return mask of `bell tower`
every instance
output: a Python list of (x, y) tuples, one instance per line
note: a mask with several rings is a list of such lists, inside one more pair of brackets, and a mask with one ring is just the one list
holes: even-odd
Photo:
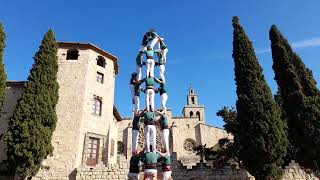
[(198, 118), (198, 119), (204, 123), (205, 123), (205, 109), (204, 105), (199, 105), (198, 102), (198, 96), (195, 91), (191, 86), (188, 91), (187, 99), (187, 103), (184, 107), (182, 112), (184, 117)]

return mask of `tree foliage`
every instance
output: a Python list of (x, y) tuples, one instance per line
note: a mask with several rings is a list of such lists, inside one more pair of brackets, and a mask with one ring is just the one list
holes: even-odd
[(237, 124), (235, 123), (237, 122), (236, 119), (237, 115), (236, 111), (233, 107), (231, 108), (225, 107), (225, 106), (216, 113), (218, 117), (219, 116), (222, 117), (223, 121), (225, 122), (224, 127), (227, 132), (232, 134), (234, 135), (235, 133)]
[(7, 78), (4, 65), (3, 62), (4, 52), (6, 36), (4, 31), (2, 23), (0, 21), (0, 108), (1, 108), (4, 102), (5, 97), (6, 83)]
[(243, 28), (239, 23), (239, 19), (234, 16), (233, 21), (234, 32), (233, 30), (233, 55), (235, 66), (235, 79), (237, 87), (237, 93), (238, 99), (236, 104), (237, 114), (235, 140), (239, 148), (239, 158), (242, 162), (247, 170), (258, 179), (280, 179), (282, 172), (281, 167), (283, 163), (283, 158), (286, 154), (287, 144), (288, 144), (285, 130), (286, 126), (285, 122), (281, 120), (281, 110), (273, 98), (271, 91), (266, 82), (262, 73), (262, 69), (258, 62), (251, 42), (247, 36)]
[(206, 158), (204, 159), (211, 161), (214, 169), (221, 168), (225, 166), (238, 166), (238, 159), (236, 154), (237, 150), (232, 140), (225, 138), (219, 140), (217, 146), (212, 147), (208, 147), (205, 145), (201, 146), (201, 145), (195, 148), (196, 154)]
[(275, 79), (277, 82), (282, 102), (282, 106), (286, 116), (288, 127), (288, 137), (293, 149), (291, 157), (298, 161), (302, 165), (309, 168), (317, 169), (320, 164), (320, 93), (316, 86), (316, 82), (313, 77), (311, 72), (304, 64), (298, 55), (293, 51), (288, 42), (283, 36), (275, 25), (273, 25), (270, 30), (269, 34), (271, 42), (272, 55), (273, 59), (273, 67), (275, 74)]
[[(206, 158), (204, 159), (209, 160), (211, 160), (213, 164), (212, 164), (214, 168), (221, 168), (228, 165), (229, 166), (238, 166), (238, 151), (236, 146), (234, 143), (234, 141), (227, 138), (223, 138), (219, 140), (217, 145), (213, 147), (208, 147), (205, 145), (201, 145), (195, 148), (196, 154)], [(225, 123), (224, 127), (227, 132), (233, 134), (235, 133), (236, 129), (236, 112), (234, 108), (229, 108), (224, 106), (224, 107), (219, 110), (216, 114), (221, 117)]]
[(58, 100), (58, 90), (59, 86), (57, 80), (58, 65), (56, 56), (58, 47), (53, 31), (49, 30), (45, 35), (39, 48), (39, 50), (34, 57), (34, 63), (30, 72), (26, 85), (25, 90), (14, 111), (12, 116), (9, 120), (9, 126), (5, 136), (5, 140), (7, 147), (7, 156), (10, 170), (18, 175), (22, 177), (28, 177), (34, 174), (39, 170), (41, 163), (53, 150), (51, 143), (52, 134), (56, 126), (57, 117), (55, 108)]

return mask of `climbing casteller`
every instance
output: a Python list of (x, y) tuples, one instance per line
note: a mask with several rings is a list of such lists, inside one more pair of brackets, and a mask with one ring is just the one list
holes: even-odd
[[(143, 111), (142, 117), (144, 118), (144, 122), (145, 128), (144, 127), (145, 135), (145, 146), (146, 150), (144, 151), (148, 152), (152, 151), (149, 146), (156, 147), (156, 113), (153, 111), (145, 111), (144, 113)], [(155, 151), (155, 147), (153, 150)]]
[(135, 153), (138, 149), (138, 145), (139, 129), (139, 123), (141, 116), (142, 115), (138, 112), (136, 112), (135, 111), (132, 125), (132, 154), (136, 154)]
[(164, 40), (163, 38), (159, 38), (159, 48), (160, 50), (158, 54), (158, 59), (159, 59), (157, 63), (155, 63), (155, 65), (159, 65), (159, 75), (161, 79), (165, 82), (165, 63), (167, 62), (167, 58), (166, 58), (168, 50), (167, 46), (165, 45)]
[(153, 150), (153, 145), (148, 148), (152, 150), (153, 151), (147, 152), (146, 152), (141, 156), (141, 160), (144, 164), (144, 169), (145, 167), (144, 174), (144, 180), (152, 180), (157, 177), (157, 162), (160, 161), (160, 158), (166, 155), (164, 154)]
[(143, 81), (135, 81), (134, 84), (134, 106), (135, 104), (134, 108), (134, 112), (139, 112), (140, 108), (140, 94), (142, 90), (142, 88), (140, 88), (140, 84), (141, 85)]
[(134, 87), (136, 80), (137, 72), (136, 74), (135, 72), (131, 74), (130, 82), (129, 86), (131, 93), (131, 98), (133, 106), (133, 111), (135, 108), (135, 106), (134, 95), (135, 97), (134, 92)]
[(137, 76), (136, 80), (139, 80), (137, 81), (141, 80), (142, 73), (142, 69), (143, 61), (142, 62), (143, 52), (141, 51), (140, 50), (136, 58), (136, 70)]
[(169, 153), (167, 151), (166, 154), (161, 158), (162, 166), (163, 176), (163, 180), (169, 180), (171, 177), (172, 172), (171, 165), (171, 158)]
[(159, 36), (158, 35), (155, 29), (150, 29), (149, 31), (144, 34), (142, 41), (141, 47), (139, 51), (147, 50), (146, 49), (147, 45), (148, 47), (149, 42), (151, 42), (150, 45), (153, 49), (154, 46), (158, 41)]
[(166, 104), (166, 103), (168, 99), (167, 91), (166, 82), (161, 79), (159, 79), (160, 83), (159, 83), (160, 85), (158, 89), (156, 91), (157, 93), (158, 91), (161, 97), (161, 103), (163, 111), (166, 112), (167, 109)]
[(153, 49), (150, 45), (149, 47), (148, 45), (147, 50), (142, 51), (146, 56), (147, 60), (146, 64), (147, 68), (147, 75), (151, 74), (149, 75), (152, 77), (154, 77), (154, 69), (155, 63), (154, 58), (154, 54), (157, 54), (161, 51), (159, 50), (153, 50)]
[(129, 180), (139, 180), (140, 162), (143, 151), (139, 151), (141, 152), (139, 154), (137, 149), (132, 155), (130, 159), (130, 163), (128, 177)]
[(162, 144), (166, 153), (169, 153), (169, 134), (170, 134), (168, 118), (167, 117), (166, 112), (162, 113), (158, 111), (157, 111), (160, 116), (161, 116), (160, 121), (162, 133)]

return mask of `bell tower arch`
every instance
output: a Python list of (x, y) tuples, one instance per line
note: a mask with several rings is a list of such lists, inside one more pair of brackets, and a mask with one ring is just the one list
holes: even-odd
[(198, 96), (195, 91), (191, 86), (188, 91), (187, 98), (187, 103), (184, 107), (182, 113), (184, 117), (198, 118), (198, 119), (204, 123), (205, 123), (205, 109), (204, 105), (199, 105), (198, 102)]

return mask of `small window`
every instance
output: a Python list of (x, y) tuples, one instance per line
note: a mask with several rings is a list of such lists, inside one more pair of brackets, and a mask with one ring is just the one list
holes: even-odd
[(93, 103), (93, 114), (101, 116), (102, 112), (102, 102), (101, 98), (97, 97), (95, 97)]
[(97, 82), (102, 83), (104, 82), (104, 74), (99, 72), (97, 72), (96, 79)]
[(88, 146), (89, 152), (89, 156), (87, 160), (87, 165), (92, 166), (92, 165), (96, 165), (98, 163), (99, 153), (99, 144), (100, 140), (97, 138), (89, 137), (89, 142)]
[(78, 60), (79, 52), (79, 51), (75, 49), (71, 49), (67, 51), (67, 55), (66, 60)]
[(97, 61), (97, 65), (102, 67), (105, 68), (105, 60), (102, 56), (98, 56)]
[(195, 99), (196, 98), (192, 97), (191, 96), (192, 104), (195, 104)]
[(194, 114), (193, 111), (190, 111), (190, 116), (191, 118)]
[(201, 119), (200, 112), (198, 111), (197, 110), (196, 115), (199, 119), (200, 122)]
[(110, 155), (113, 156), (114, 156), (115, 146), (115, 142), (112, 138), (111, 143), (111, 151)]
[(117, 144), (118, 149), (117, 147), (117, 153), (120, 154), (124, 154), (125, 149), (125, 145), (122, 141), (118, 141)]

